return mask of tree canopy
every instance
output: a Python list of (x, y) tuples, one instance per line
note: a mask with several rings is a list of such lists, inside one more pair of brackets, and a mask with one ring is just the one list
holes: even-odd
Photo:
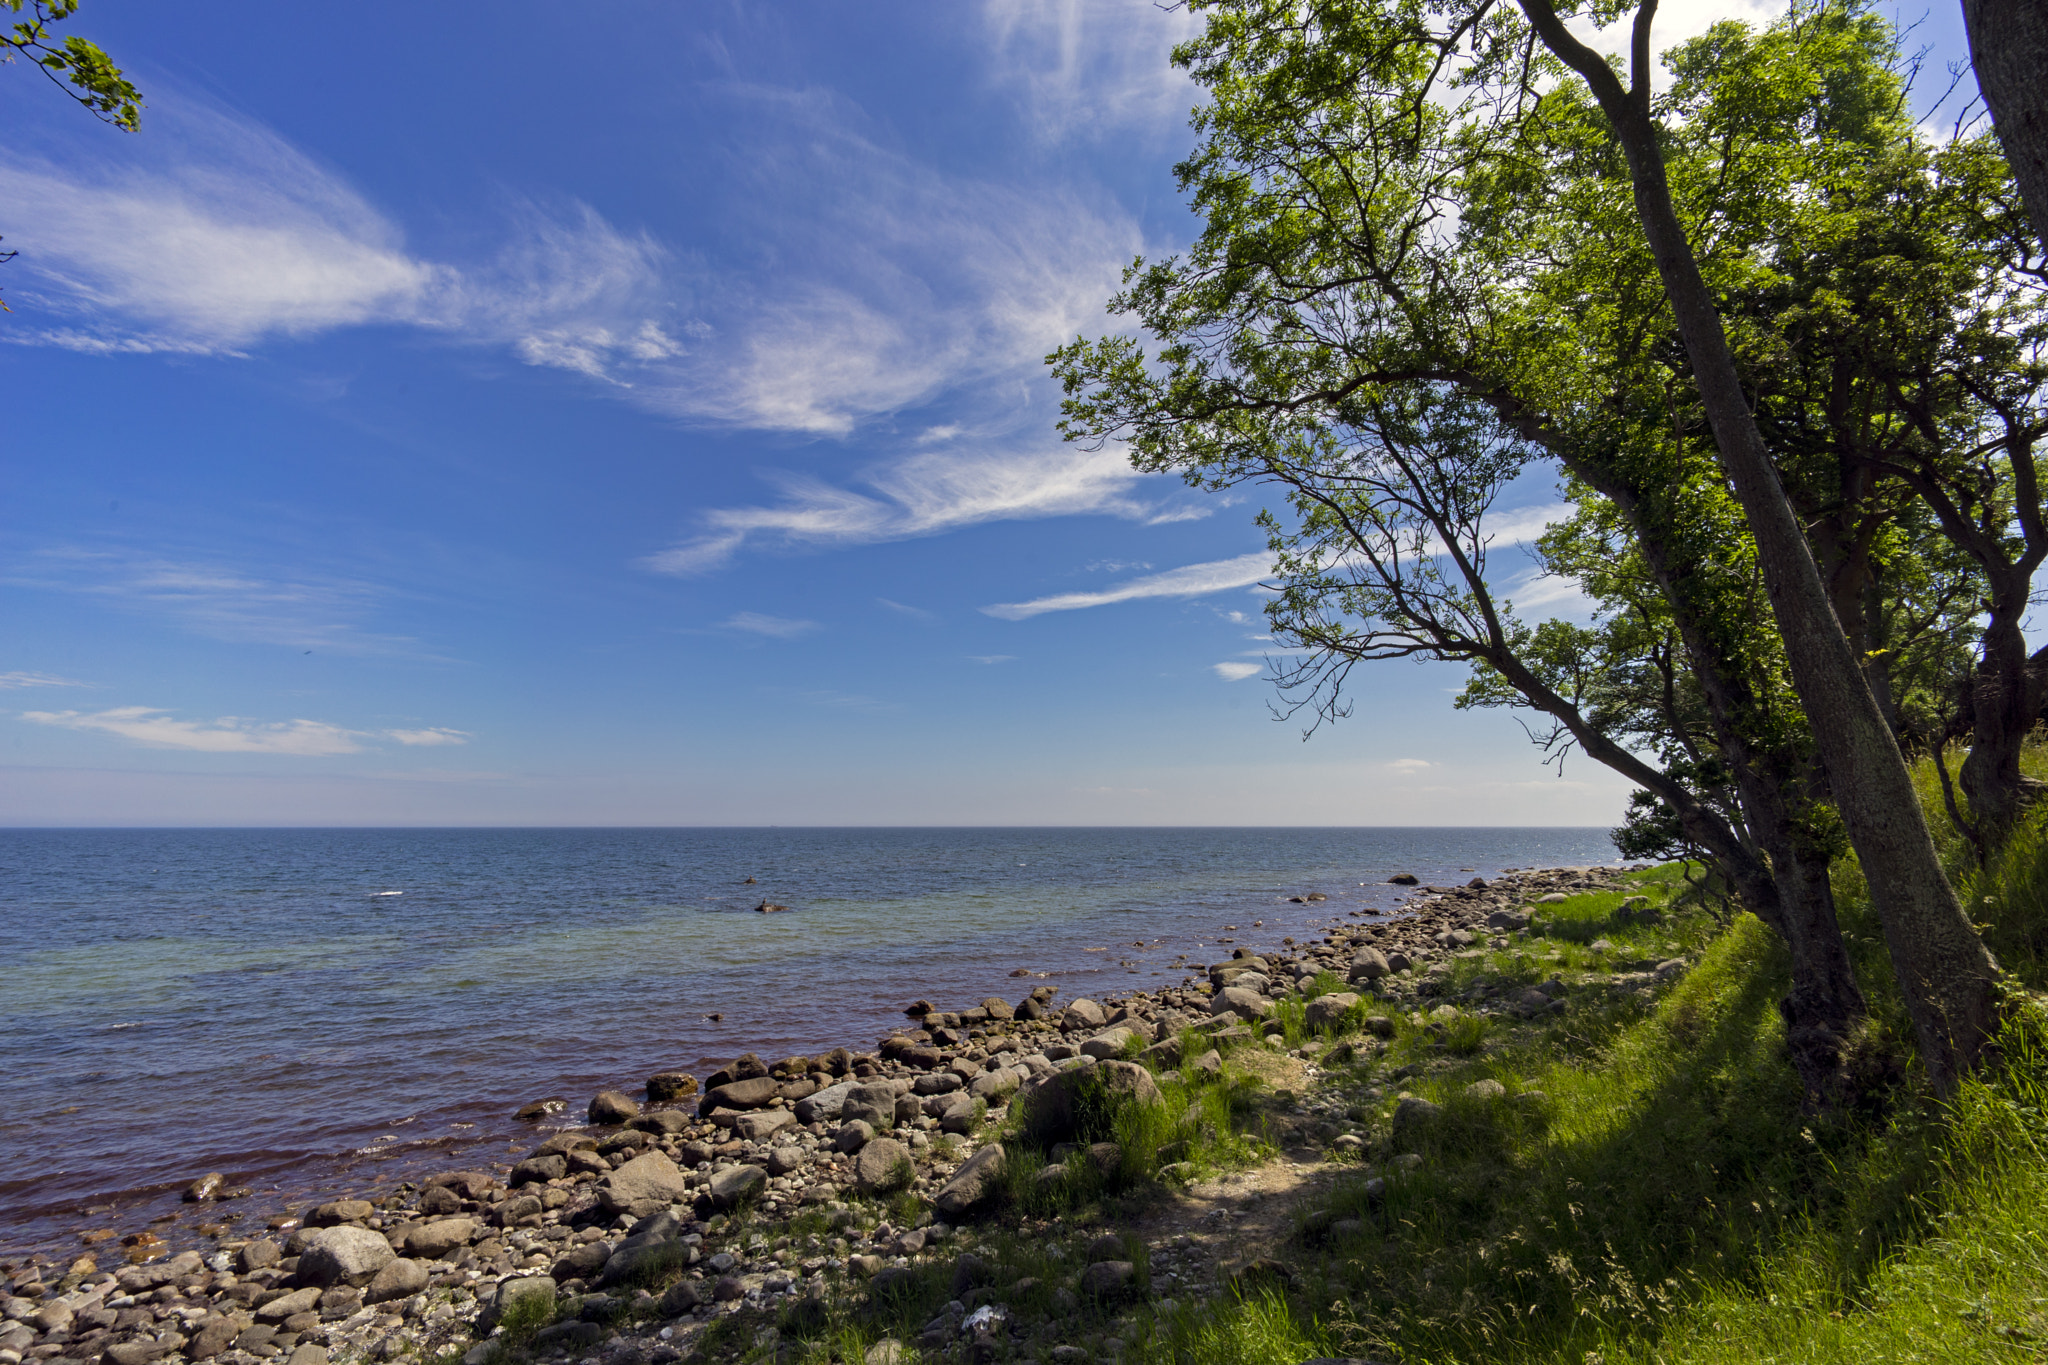
[[(1947, 1085), (1982, 1044), (1995, 968), (1947, 888), (1905, 773), (1899, 740), (1954, 726), (1952, 696), (1975, 651), (2009, 720), (1980, 705), (1971, 719), (2023, 736), (2039, 663), (1979, 648), (2004, 618), (1984, 605), (2033, 572), (2032, 447), (2040, 432), (2041, 264), (1997, 144), (1987, 133), (1934, 146), (1912, 127), (1891, 30), (1860, 4), (1804, 3), (1761, 32), (1727, 22), (1668, 54), (1669, 85), (1656, 92), (1647, 71), (1651, 6), (1637, 11), (1628, 82), (1571, 40), (1547, 5), (1221, 2), (1177, 57), (1211, 93), (1179, 180), (1206, 224), (1187, 256), (1134, 264), (1112, 306), (1149, 334), (1077, 341), (1053, 357), (1066, 386), (1069, 437), (1127, 440), (1136, 463), (1205, 485), (1276, 481), (1290, 506), (1265, 518), (1277, 559), (1274, 634), (1308, 653), (1280, 681), (1319, 717), (1337, 716), (1348, 671), (1365, 660), (1419, 654), (1476, 665), (1466, 704), (1531, 706), (1551, 717), (1550, 746), (1582, 748), (1655, 794), (1639, 827), (1712, 851), (1755, 909), (1791, 940), (1817, 1039), (1808, 1081), (1820, 1090), (1862, 1008), (1834, 924), (1826, 867), (1847, 836), (1863, 859), (1931, 1073)], [(1580, 581), (1601, 607), (1593, 627), (1522, 623), (1488, 577), (1488, 511), (1515, 480), (1546, 466), (1563, 470), (1577, 513), (1542, 543), (1545, 564)], [(1980, 808), (2017, 783), (2017, 765), (1973, 776)]]

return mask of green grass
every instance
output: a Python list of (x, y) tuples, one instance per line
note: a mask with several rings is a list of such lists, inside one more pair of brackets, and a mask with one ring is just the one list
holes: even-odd
[[(1906, 1077), (1885, 1115), (1811, 1116), (1785, 1060), (1777, 1002), (1789, 979), (1781, 944), (1751, 917), (1729, 918), (1668, 867), (1637, 876), (1635, 892), (1588, 894), (1540, 909), (1541, 932), (1411, 979), (1384, 1052), (1332, 1070), (1368, 1140), (1361, 1169), (1300, 1218), (1292, 1291), (1226, 1302), (1157, 1326), (1140, 1358), (1188, 1364), (1351, 1355), (1396, 1362), (1571, 1365), (2042, 1360), (2048, 1349), (2048, 1011), (2016, 996), (1999, 1063), (1946, 1105), (1927, 1100)], [(2030, 985), (2048, 954), (2048, 811), (1964, 883), (2003, 959)], [(1850, 859), (1838, 880), (1842, 920), (1874, 1013), (1864, 1047), (1904, 1055), (1907, 1040), (1882, 945)], [(1467, 1006), (1555, 974), (1573, 980), (1563, 1014), (1489, 1026)], [(1673, 957), (1693, 962), (1678, 984), (1645, 992), (1609, 983), (1617, 967)], [(1435, 1119), (1396, 1130), (1391, 1116), (1409, 1093), (1442, 1106)], [(1654, 925), (1615, 913), (1629, 893), (1648, 894), (1662, 914)], [(1500, 1081), (1505, 1097), (1475, 1098), (1466, 1089), (1480, 1078)]]

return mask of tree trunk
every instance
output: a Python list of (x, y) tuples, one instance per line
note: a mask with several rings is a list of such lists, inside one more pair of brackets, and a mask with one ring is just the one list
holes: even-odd
[(1644, 0), (1631, 45), (1635, 87), (1626, 90), (1603, 58), (1569, 35), (1546, 0), (1520, 0), (1546, 46), (1582, 76), (1603, 109), (1625, 153), (1640, 221), (1659, 269), (1723, 465), (1750, 526), (1791, 671), (1832, 789), (1870, 889), (1929, 1076), (1937, 1092), (1949, 1093), (1982, 1053), (1995, 1026), (1996, 964), (1966, 918), (1942, 869), (1901, 754), (1830, 604), (1806, 539), (1783, 490), (1748, 405), (1719, 314), (1671, 201), (1658, 130), (1649, 110), (1650, 22), (1655, 0)]
[(2036, 237), (2048, 244), (2048, 7), (2039, 0), (1962, 0), (1962, 11), (1980, 94), (1990, 112)]
[(1960, 782), (1969, 802), (1972, 822), (1983, 833), (1987, 847), (1994, 847), (2019, 817), (2025, 803), (2025, 780), (2018, 765), (2024, 740), (2035, 726), (2039, 703), (2039, 691), (2019, 623), (2013, 612), (1992, 612), (1981, 646), (1981, 658), (1969, 683), (1972, 745), (1961, 767)]
[[(1854, 1034), (1866, 1015), (1866, 1003), (1856, 981), (1838, 923), (1826, 858), (1794, 854), (1779, 870), (1780, 900), (1786, 921), (1786, 940), (1791, 953), (1792, 989), (1780, 1004), (1791, 1060), (1809, 1095), (1828, 1106), (1859, 1101), (1848, 1065)], [(1794, 842), (1788, 831), (1774, 837)]]

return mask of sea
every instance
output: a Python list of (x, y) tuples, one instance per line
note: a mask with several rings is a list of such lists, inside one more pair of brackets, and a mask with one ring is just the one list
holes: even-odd
[[(1603, 829), (1461, 828), (995, 828), (0, 830), (0, 1258), (77, 1252), (82, 1232), (150, 1223), (172, 1245), (195, 1243), (198, 1223), (229, 1218), (246, 1225), (308, 1199), (331, 1198), (526, 1151), (536, 1136), (513, 1112), (534, 1099), (563, 1098), (572, 1122), (597, 1089), (636, 1090), (662, 1069), (706, 1073), (748, 1050), (766, 1058), (876, 1044), (920, 997), (953, 1009), (1051, 984), (1063, 1000), (1175, 984), (1199, 964), (1322, 935), (1333, 922), (1400, 912), (1399, 871), (1442, 885), (1511, 868), (1614, 863), (1617, 853)], [(254, 1193), (227, 1205), (180, 1205), (184, 1185), (216, 1170)]]

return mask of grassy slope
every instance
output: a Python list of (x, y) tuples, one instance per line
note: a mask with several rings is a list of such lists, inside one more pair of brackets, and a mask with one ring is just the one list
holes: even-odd
[[(1775, 1002), (1784, 989), (1783, 955), (1767, 930), (1744, 916), (1723, 930), (1697, 911), (1649, 928), (1616, 925), (1611, 897), (1583, 897), (1561, 907), (1544, 947), (1465, 961), (1443, 992), (1453, 998), (1475, 978), (1508, 984), (1594, 968), (1562, 1020), (1546, 1028), (1505, 1029), (1462, 1058), (1471, 1040), (1406, 1022), (1389, 1054), (1337, 1081), (1375, 1108), (1367, 1156), (1376, 1166), (1400, 1150), (1422, 1154), (1423, 1164), (1374, 1198), (1361, 1177), (1327, 1209), (1306, 1212), (1299, 1278), (1286, 1298), (1270, 1291), (1224, 1311), (1179, 1321), (1149, 1343), (1148, 1357), (1204, 1365), (1350, 1354), (1414, 1362), (1845, 1362), (2042, 1360), (2048, 1346), (2048, 1017), (2020, 996), (2003, 1065), (1943, 1107), (1917, 1100), (1908, 1076), (1887, 1116), (1823, 1121), (1800, 1115), (1797, 1088), (1782, 1060)], [(2024, 830), (1991, 869), (1972, 875), (1960, 840), (1948, 851), (1996, 949), (2026, 986), (2038, 989), (2048, 936), (2048, 830)], [(1898, 1049), (1904, 1025), (1853, 865), (1841, 877), (1843, 915), (1873, 1006), (1872, 1049)], [(1653, 1004), (1627, 991), (1604, 1001), (1598, 984), (1603, 960), (1664, 955), (1677, 946), (1699, 951), (1694, 970)], [(1396, 1134), (1384, 1119), (1399, 1092), (1433, 1099), (1447, 1108), (1431, 1125)], [(1485, 1077), (1538, 1100), (1474, 1100), (1464, 1087)], [(1389, 1084), (1391, 1071), (1417, 1063), (1439, 1069)], [(1653, 893), (1685, 900), (1666, 869)], [(1361, 1221), (1333, 1238), (1322, 1228), (1333, 1216)], [(1595, 956), (1581, 946), (1597, 933), (1617, 950)]]

